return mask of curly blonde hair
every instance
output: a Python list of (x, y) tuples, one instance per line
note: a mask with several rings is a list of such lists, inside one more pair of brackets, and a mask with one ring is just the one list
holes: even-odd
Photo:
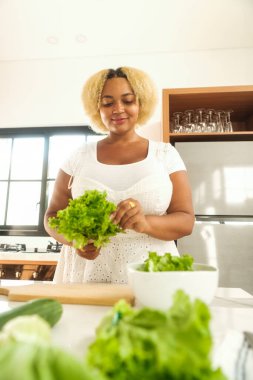
[(138, 123), (137, 127), (146, 123), (151, 116), (155, 108), (157, 101), (157, 92), (154, 84), (148, 75), (144, 72), (138, 69), (130, 67), (120, 67), (116, 69), (105, 69), (96, 73), (89, 78), (84, 85), (82, 92), (82, 100), (85, 111), (92, 123), (91, 128), (95, 131), (101, 133), (107, 133), (108, 131), (101, 119), (99, 110), (100, 106), (101, 96), (106, 80), (113, 78), (126, 78), (139, 102), (139, 113), (137, 123)]

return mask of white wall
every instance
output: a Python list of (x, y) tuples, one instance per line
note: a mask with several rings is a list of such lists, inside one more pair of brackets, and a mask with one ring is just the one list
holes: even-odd
[[(137, 1), (129, 0), (128, 7), (123, 8), (123, 14), (119, 7), (113, 8), (113, 0), (107, 2), (107, 13), (90, 23), (86, 16), (85, 21), (96, 35), (87, 46), (89, 54), (85, 55), (83, 47), (70, 45), (69, 41), (76, 24), (80, 27), (84, 22), (80, 10), (88, 1), (75, 0), (73, 5), (78, 5), (70, 28), (67, 18), (71, 8), (65, 8), (60, 27), (56, 21), (57, 7), (70, 5), (68, 1), (44, 0), (12, 0), (13, 8), (8, 0), (3, 0), (2, 5), (1, 28), (6, 27), (0, 37), (0, 113), (0, 128), (28, 126), (45, 126), (82, 125), (88, 122), (81, 105), (80, 95), (83, 83), (89, 75), (103, 68), (130, 65), (146, 70), (156, 82), (160, 97), (156, 112), (148, 125), (143, 128), (142, 134), (158, 140), (161, 139), (161, 92), (162, 88), (253, 84), (253, 25), (251, 21), (253, 14), (253, 0), (180, 0), (176, 2), (171, 0), (158, 0), (154, 3), (141, 0)], [(55, 32), (57, 43), (39, 50), (41, 45), (35, 37), (39, 38), (42, 34), (37, 35), (40, 21), (45, 17), (50, 20), (50, 32), (54, 24), (60, 28), (59, 36)], [(33, 14), (33, 25), (22, 34), (18, 28), (28, 28), (28, 21), (21, 23), (24, 9), (28, 12), (37, 12)], [(8, 14), (11, 10), (15, 24), (9, 27)], [(96, 14), (98, 7), (102, 7), (103, 1), (93, 0)], [(40, 4), (40, 12), (44, 11), (43, 18), (34, 8)], [(60, 43), (65, 37), (65, 47)], [(15, 33), (21, 33), (20, 41)], [(151, 19), (151, 24), (146, 26)]]
[[(0, 127), (41, 126), (79, 125), (88, 123), (81, 105), (80, 95), (83, 83), (90, 74), (104, 67), (116, 67), (122, 65), (131, 65), (147, 71), (156, 82), (160, 97), (162, 88), (231, 85), (253, 84), (253, 49), (239, 49), (227, 50), (200, 51), (181, 53), (154, 54), (143, 57), (137, 55), (125, 57), (124, 59), (115, 57), (106, 57), (98, 61), (97, 58), (16, 61), (0, 62)], [(160, 123), (161, 117), (161, 100), (155, 114), (148, 127), (144, 129), (148, 135), (158, 139), (161, 137)]]

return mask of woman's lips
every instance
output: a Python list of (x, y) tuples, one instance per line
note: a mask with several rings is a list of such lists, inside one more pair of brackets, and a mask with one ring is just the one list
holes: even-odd
[(125, 118), (118, 118), (116, 119), (112, 119), (112, 122), (117, 125), (120, 125), (124, 123), (126, 121), (124, 120), (128, 120)]

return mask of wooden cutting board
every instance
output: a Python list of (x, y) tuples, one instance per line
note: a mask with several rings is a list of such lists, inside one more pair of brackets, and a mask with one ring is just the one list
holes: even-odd
[(108, 284), (102, 283), (95, 283), (79, 284), (75, 283), (67, 284), (55, 284), (36, 284), (0, 287), (0, 295), (6, 295), (10, 301), (25, 301), (37, 298), (51, 298), (59, 300), (61, 303), (72, 304), (92, 305), (111, 306), (121, 299), (124, 299), (132, 305), (134, 302), (134, 297), (129, 285)]

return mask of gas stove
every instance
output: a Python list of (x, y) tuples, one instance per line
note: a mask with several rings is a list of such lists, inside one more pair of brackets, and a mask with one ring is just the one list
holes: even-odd
[(4, 244), (0, 244), (0, 252), (18, 252), (22, 251), (22, 252), (26, 251), (26, 244), (6, 244), (2, 243)]
[(24, 253), (59, 253), (61, 250), (62, 244), (61, 244), (57, 242), (55, 244), (51, 242), (50, 241), (46, 248), (28, 248), (27, 249), (26, 244), (18, 244), (20, 243), (12, 244), (6, 244), (4, 243), (0, 244), (0, 252), (9, 252), (21, 254)]
[(53, 252), (57, 253), (61, 251), (62, 246), (63, 245), (57, 242), (55, 244), (49, 241), (49, 243), (47, 247), (47, 252)]

